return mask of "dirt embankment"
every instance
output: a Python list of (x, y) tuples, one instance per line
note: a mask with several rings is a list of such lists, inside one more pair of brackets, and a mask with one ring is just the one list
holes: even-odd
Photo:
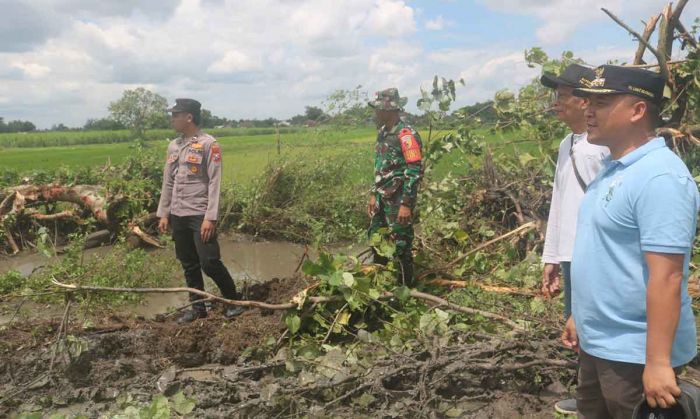
[[(574, 378), (568, 359), (550, 363), (546, 359), (557, 358), (557, 349), (551, 345), (511, 339), (466, 338), (452, 346), (408, 354), (397, 354), (378, 358), (365, 366), (360, 362), (350, 369), (343, 359), (336, 363), (333, 351), (307, 365), (316, 364), (306, 371), (289, 374), (290, 365), (280, 358), (248, 348), (263, 348), (270, 338), (278, 339), (284, 331), (280, 313), (252, 309), (229, 322), (215, 308), (209, 318), (180, 326), (170, 317), (157, 322), (114, 317), (92, 320), (96, 326), (84, 329), (77, 322), (69, 324), (63, 349), (55, 350), (61, 319), (14, 324), (0, 332), (0, 417), (11, 416), (21, 411), (66, 412), (97, 417), (116, 410), (119, 396), (130, 394), (135, 402), (148, 402), (156, 393), (171, 396), (180, 391), (197, 402), (193, 417), (265, 417), (269, 416), (326, 415), (392, 417), (431, 417), (509, 418), (514, 417), (548, 418), (552, 416), (551, 404)], [(285, 302), (307, 285), (301, 277), (253, 285), (249, 291), (251, 299), (273, 302)]]

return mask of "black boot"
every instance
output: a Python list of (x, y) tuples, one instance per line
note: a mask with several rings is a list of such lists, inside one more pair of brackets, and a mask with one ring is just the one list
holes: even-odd
[(375, 248), (372, 248), (373, 262), (373, 263), (385, 266), (388, 264), (389, 260), (388, 258), (383, 256), (379, 255)]
[[(245, 311), (246, 311), (247, 307), (227, 304), (224, 310), (224, 316), (229, 319), (236, 317), (240, 315)], [(243, 294), (236, 292), (231, 296), (226, 298), (231, 300), (235, 300), (242, 301), (246, 299)]]
[(185, 312), (183, 315), (178, 318), (177, 322), (181, 324), (189, 323), (200, 318), (207, 318), (207, 313), (205, 308), (195, 308)]

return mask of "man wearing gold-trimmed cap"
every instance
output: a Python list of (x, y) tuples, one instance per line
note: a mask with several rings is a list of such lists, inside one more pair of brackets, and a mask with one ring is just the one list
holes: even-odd
[(693, 177), (681, 159), (668, 148), (663, 138), (656, 136), (655, 129), (659, 126), (665, 79), (657, 73), (637, 68), (605, 65), (599, 68), (589, 87), (575, 89), (573, 94), (590, 99), (586, 113), (589, 142), (609, 147), (611, 155), (601, 172), (589, 186), (580, 208), (572, 264), (572, 315), (562, 336), (562, 343), (580, 352), (580, 364), (577, 406), (581, 418), (630, 418), (643, 394), (650, 408), (666, 408), (676, 405), (681, 392), (676, 375), (678, 369), (691, 361), (697, 353), (695, 321), (687, 288), (689, 261), (695, 235), (700, 196)]

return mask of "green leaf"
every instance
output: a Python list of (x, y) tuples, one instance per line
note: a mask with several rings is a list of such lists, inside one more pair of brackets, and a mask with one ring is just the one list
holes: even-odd
[(404, 286), (399, 286), (401, 287), (397, 287), (394, 291), (394, 295), (399, 301), (403, 302), (407, 300), (410, 296), (410, 290), (408, 287)]
[(343, 278), (343, 273), (339, 271), (336, 271), (330, 276), (328, 280), (328, 284), (335, 287), (341, 285)]
[(439, 320), (440, 319), (442, 321), (447, 321), (449, 318), (449, 313), (446, 312), (438, 308), (434, 308), (436, 309), (434, 310)]
[(289, 315), (285, 317), (285, 323), (292, 334), (296, 333), (300, 328), (301, 324), (301, 320), (299, 316), (295, 314), (291, 315)]
[(172, 398), (173, 407), (176, 412), (181, 415), (186, 415), (190, 413), (194, 410), (195, 404), (194, 399), (189, 398), (185, 397), (182, 392), (177, 392)]
[(342, 273), (343, 284), (348, 287), (352, 288), (355, 284), (355, 280), (353, 275), (352, 274), (348, 272), (343, 272), (345, 273)]
[(458, 408), (452, 408), (448, 410), (445, 413), (446, 416), (452, 418), (456, 418), (462, 416), (463, 412), (463, 410)]
[(546, 306), (544, 300), (540, 298), (533, 298), (530, 302), (530, 307), (531, 311), (535, 314), (541, 314), (545, 312), (546, 310)]
[(359, 397), (354, 399), (353, 402), (358, 406), (362, 408), (366, 408), (367, 407), (375, 401), (376, 399), (375, 397), (368, 393), (364, 393)]
[(518, 157), (519, 159), (520, 164), (523, 166), (525, 166), (530, 162), (537, 159), (535, 157), (528, 153), (523, 153)]
[(466, 332), (469, 331), (469, 327), (467, 324), (463, 323), (458, 323), (452, 326), (455, 330), (462, 332)]
[(321, 266), (309, 260), (307, 260), (303, 263), (302, 268), (302, 272), (310, 276), (316, 276), (323, 272), (323, 270)]

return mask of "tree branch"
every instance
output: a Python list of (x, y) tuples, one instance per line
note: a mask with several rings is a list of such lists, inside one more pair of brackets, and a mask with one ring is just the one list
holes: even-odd
[(648, 43), (644, 38), (644, 37), (630, 27), (621, 20), (611, 12), (605, 8), (600, 9), (617, 23), (625, 29), (632, 35), (639, 40), (639, 42), (652, 52), (657, 59), (660, 65), (660, 70), (662, 75), (668, 80), (670, 80), (670, 75), (667, 66), (665, 65), (667, 61), (665, 57), (655, 48)]
[[(298, 304), (292, 302), (288, 303), (272, 304), (259, 301), (241, 300), (232, 300), (220, 297), (197, 289), (186, 287), (164, 288), (132, 288), (87, 286), (61, 283), (53, 277), (51, 282), (58, 287), (74, 291), (114, 292), (131, 293), (170, 293), (189, 292), (225, 304), (248, 307), (254, 307), (271, 310), (286, 310), (298, 307)], [(465, 314), (475, 314), (493, 320), (505, 323), (517, 331), (524, 332), (525, 330), (521, 325), (501, 315), (459, 305), (434, 295), (417, 291), (411, 289), (410, 296), (425, 301), (431, 302)], [(308, 296), (305, 301), (318, 304), (330, 302), (345, 301), (342, 296)], [(395, 298), (394, 294), (390, 292), (385, 292), (378, 298), (383, 300)]]
[[(655, 30), (659, 19), (661, 15), (655, 15), (650, 18), (648, 22), (645, 23), (645, 29), (643, 34), (644, 42), (648, 44), (651, 36)], [(644, 52), (646, 51), (646, 47), (644, 43), (640, 42), (634, 58), (633, 64), (635, 65), (646, 64), (643, 59)]]

